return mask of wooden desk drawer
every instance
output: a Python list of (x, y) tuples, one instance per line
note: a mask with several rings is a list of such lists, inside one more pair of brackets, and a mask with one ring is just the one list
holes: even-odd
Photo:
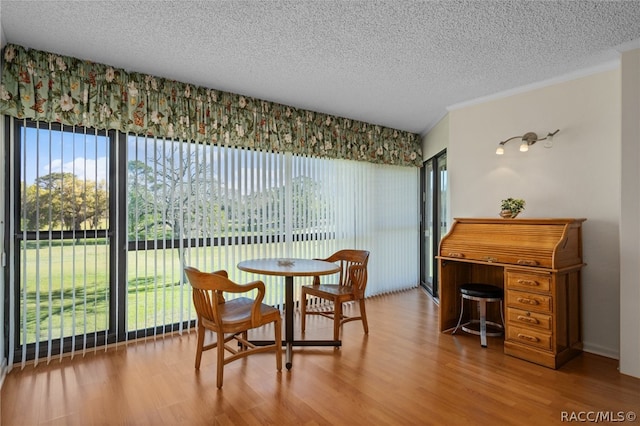
[(552, 350), (551, 333), (546, 333), (528, 328), (517, 327), (509, 324), (507, 328), (507, 338), (511, 341), (516, 342), (546, 350)]
[(551, 278), (550, 274), (541, 274), (518, 271), (507, 271), (507, 287), (518, 290), (542, 292), (549, 292), (551, 288)]
[(445, 257), (463, 260), (473, 260), (491, 263), (496, 263), (536, 267), (543, 267), (548, 268), (552, 267), (551, 256), (540, 256), (539, 253), (531, 253), (521, 254), (514, 252), (513, 247), (504, 248), (499, 246), (495, 247), (488, 246), (476, 247), (471, 243), (465, 242), (464, 246), (459, 246), (455, 244), (449, 244), (445, 247), (441, 247), (441, 255)]
[(552, 313), (552, 298), (549, 296), (538, 294), (509, 290), (507, 292), (507, 305), (525, 310), (531, 310), (539, 312), (545, 312)]
[(507, 310), (507, 321), (515, 325), (518, 325), (524, 327), (531, 327), (543, 330), (550, 331), (552, 330), (552, 317), (549, 315), (509, 307)]

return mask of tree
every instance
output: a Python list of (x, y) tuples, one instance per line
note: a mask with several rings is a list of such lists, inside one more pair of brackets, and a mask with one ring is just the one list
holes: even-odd
[(153, 169), (143, 162), (135, 160), (128, 163), (128, 169), (127, 194), (128, 236), (129, 240), (145, 240), (157, 238), (163, 234), (158, 232), (157, 225), (159, 221), (154, 212), (154, 201), (153, 185), (155, 181)]
[[(322, 214), (326, 211), (323, 207), (325, 202), (322, 197), (321, 184), (308, 176), (299, 176), (292, 179), (292, 203), (293, 213), (290, 219), (293, 230), (303, 230), (308, 227), (316, 229), (323, 220)], [(251, 211), (250, 217), (246, 219), (250, 229), (268, 231), (275, 235), (282, 227), (282, 221), (287, 219), (284, 207), (286, 187), (284, 186), (275, 187), (251, 194), (243, 199), (252, 209), (241, 209), (245, 211)], [(281, 214), (285, 214), (284, 219)]]
[[(218, 236), (227, 222), (225, 207), (218, 202), (217, 183), (211, 172), (211, 163), (196, 158), (196, 150), (204, 148), (198, 146), (185, 144), (176, 146), (167, 141), (158, 141), (143, 161), (130, 161), (128, 165), (128, 180), (127, 184), (128, 202), (127, 211), (129, 240), (146, 241), (150, 240), (179, 241), (189, 238), (204, 238)], [(177, 248), (181, 264), (185, 259), (185, 244), (179, 244)], [(166, 144), (171, 144), (168, 150)]]
[(171, 239), (181, 239), (187, 236), (210, 237), (218, 233), (226, 223), (223, 206), (214, 202), (212, 207), (211, 200), (218, 200), (216, 180), (211, 178), (210, 165), (205, 162), (195, 163), (193, 152), (182, 155), (178, 147), (174, 147), (166, 152), (158, 149), (154, 155), (147, 156), (146, 161), (131, 161), (128, 165), (128, 197), (129, 237), (140, 239), (154, 238)]
[(36, 178), (35, 183), (25, 188), (24, 214), (26, 221), (25, 226), (29, 229), (40, 229), (48, 224), (51, 228), (59, 228), (67, 230), (79, 230), (86, 226), (86, 222), (90, 220), (91, 226), (96, 226), (101, 221), (106, 220), (108, 212), (108, 194), (105, 181), (98, 184), (92, 181), (81, 180), (71, 173), (65, 172), (57, 172)]

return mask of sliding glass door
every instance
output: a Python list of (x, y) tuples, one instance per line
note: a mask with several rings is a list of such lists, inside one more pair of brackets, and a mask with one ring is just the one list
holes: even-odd
[(110, 227), (112, 223), (111, 177), (109, 173), (112, 154), (110, 150), (112, 146), (106, 133), (74, 127), (65, 128), (56, 124), (41, 124), (16, 120), (14, 132), (12, 187), (15, 219), (11, 221), (13, 228), (14, 264), (12, 282), (19, 283), (11, 295), (20, 307), (16, 312), (15, 329), (19, 358), (48, 357), (71, 349), (75, 350), (106, 343), (111, 321), (111, 248)]
[(446, 150), (426, 161), (421, 173), (421, 192), (422, 196), (421, 205), (421, 234), (420, 278), (421, 285), (437, 299), (438, 293), (437, 259), (438, 249), (441, 238), (445, 235), (448, 227), (447, 220), (448, 215), (447, 208), (448, 187), (447, 176), (447, 159)]

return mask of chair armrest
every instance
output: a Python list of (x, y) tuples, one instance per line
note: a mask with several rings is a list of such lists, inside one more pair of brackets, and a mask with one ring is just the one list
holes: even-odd
[(259, 280), (254, 281), (244, 284), (237, 284), (227, 279), (225, 283), (220, 289), (225, 292), (238, 294), (243, 293), (248, 293), (254, 290), (257, 290), (257, 294), (253, 301), (251, 309), (251, 317), (252, 325), (259, 326), (261, 321), (261, 307), (266, 291), (264, 282)]
[(252, 326), (256, 327), (260, 326), (261, 322), (261, 308), (262, 302), (264, 298), (265, 292), (265, 285), (262, 281), (258, 280), (243, 285), (241, 286), (246, 288), (247, 292), (255, 289), (257, 290), (257, 294), (254, 300), (251, 310), (252, 314), (251, 315)]

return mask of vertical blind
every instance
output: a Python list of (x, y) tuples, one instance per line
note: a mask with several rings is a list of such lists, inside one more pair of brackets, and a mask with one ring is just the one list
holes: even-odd
[(242, 260), (267, 257), (322, 258), (343, 247), (370, 250), (368, 296), (414, 287), (418, 284), (418, 168), (318, 158), (172, 140), (23, 121), (12, 121), (7, 147), (19, 162), (10, 162), (8, 188), (11, 210), (5, 230), (9, 236), (9, 280), (5, 283), (9, 321), (1, 326), (8, 331), (6, 367), (32, 360), (49, 362), (67, 351), (73, 355), (106, 349), (109, 345), (144, 336), (158, 336), (171, 331), (191, 330), (195, 319), (190, 287), (182, 271), (187, 264), (208, 271), (226, 269), (231, 279), (241, 283), (256, 279), (264, 280), (267, 290), (265, 302), (283, 308), (285, 282), (277, 276), (258, 276), (237, 270), (236, 266)]
[[(9, 324), (5, 320), (5, 312), (8, 311), (8, 299), (6, 296), (6, 288), (5, 274), (0, 274), (0, 295), (4, 301), (0, 305), (0, 391), (1, 391), (4, 380), (9, 370), (7, 355), (7, 342), (5, 338)], [(5, 216), (5, 203), (0, 203), (0, 252), (3, 259), (2, 266), (6, 269), (6, 254), (7, 247), (5, 247), (6, 221), (4, 220)], [(0, 161), (0, 187), (5, 199), (6, 196), (5, 177), (5, 166), (4, 161)], [(5, 159), (5, 136), (6, 132), (0, 131), (0, 159)], [(1, 114), (0, 118), (4, 118)]]

